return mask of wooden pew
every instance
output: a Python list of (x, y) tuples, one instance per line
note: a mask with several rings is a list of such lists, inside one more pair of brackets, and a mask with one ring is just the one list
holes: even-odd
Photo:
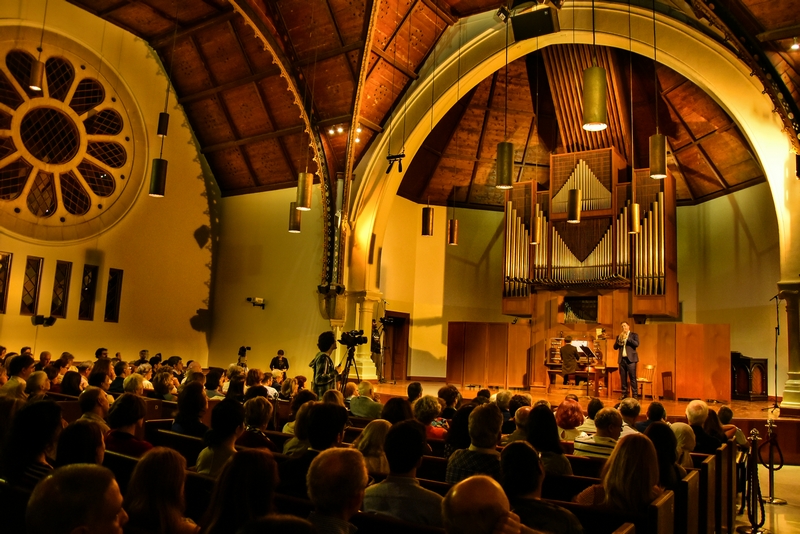
[(153, 445), (167, 447), (177, 450), (186, 460), (188, 469), (195, 466), (199, 454), (205, 447), (203, 440), (199, 438), (161, 429), (157, 429), (154, 440)]
[(718, 487), (720, 491), (719, 509), (714, 511), (718, 514), (717, 519), (717, 523), (721, 528), (720, 532), (724, 531), (731, 532), (735, 531), (736, 486), (736, 459), (738, 448), (733, 440), (730, 440), (716, 451), (715, 456), (718, 467)]
[(57, 400), (56, 403), (61, 407), (62, 413), (62, 417), (67, 423), (71, 423), (75, 421), (80, 418), (82, 414), (78, 400)]
[(407, 534), (411, 532), (422, 534), (444, 534), (444, 529), (433, 527), (414, 524), (385, 515), (370, 513), (359, 512), (349, 520), (350, 522), (358, 528), (358, 532), (365, 534)]
[(162, 400), (158, 399), (145, 398), (146, 408), (145, 422), (152, 419), (171, 418), (172, 414), (164, 415), (165, 410), (164, 409)]
[(286, 400), (276, 399), (278, 400), (273, 401), (273, 423), (275, 431), (282, 431), (285, 424), (288, 423), (291, 417), (291, 402)]
[(607, 460), (603, 458), (588, 457), (578, 456), (567, 454), (566, 456), (570, 463), (573, 471), (573, 475), (594, 478), (599, 478)]
[(138, 458), (110, 451), (106, 451), (104, 457), (103, 465), (112, 471), (119, 486), (121, 493), (124, 495), (127, 490), (128, 485), (134, 469), (138, 463)]
[(293, 515), (298, 517), (307, 518), (308, 516), (314, 508), (312, 503), (308, 499), (304, 499), (278, 493), (277, 492), (274, 496), (273, 504), (276, 511), (281, 514), (286, 514)]
[(156, 434), (159, 429), (164, 430), (171, 430), (174, 419), (152, 419), (145, 421), (142, 430), (142, 437), (138, 436), (140, 439), (144, 439), (152, 444), (158, 440)]
[(186, 474), (186, 479), (184, 488), (186, 508), (185, 515), (193, 520), (199, 525), (210, 505), (216, 480), (209, 476), (189, 471)]
[[(634, 523), (636, 531), (649, 534), (674, 534), (674, 494), (670, 491), (665, 491), (650, 504), (644, 514), (638, 516), (596, 507), (561, 501), (547, 501), (562, 507), (574, 513), (583, 526), (585, 534), (606, 534), (620, 532), (630, 532), (630, 527), (625, 526), (626, 523)], [(626, 528), (620, 531), (622, 527)]]
[(350, 415), (349, 420), (351, 427), (359, 428), (363, 428), (372, 421), (372, 419), (361, 417)]
[(0, 517), (2, 517), (2, 528), (3, 532), (16, 533), (25, 533), (25, 514), (27, 505), (31, 492), (11, 485), (4, 480), (0, 478)]
[(573, 455), (574, 453), (574, 441), (560, 441), (560, 444), (562, 449), (565, 455), (566, 454)]
[(428, 439), (427, 442), (431, 449), (430, 455), (438, 457), (444, 457), (444, 451), (445, 441), (442, 439)]
[(56, 401), (77, 401), (79, 397), (75, 396), (71, 396), (56, 392), (48, 391), (45, 397), (48, 399)]
[(557, 501), (566, 501), (571, 502), (575, 496), (585, 489), (595, 484), (601, 484), (600, 478), (594, 478), (578, 476), (554, 475), (545, 475), (542, 485), (542, 498)]
[(700, 472), (695, 470), (690, 470), (687, 474), (678, 484), (675, 490), (675, 528), (677, 532), (684, 532), (687, 534), (698, 534), (698, 522), (700, 494)]
[(444, 482), (446, 477), (447, 460), (443, 458), (430, 456), (425, 455), (422, 459), (422, 463), (417, 472), (417, 477), (439, 482)]
[(363, 427), (356, 427), (352, 426), (345, 429), (343, 441), (344, 443), (353, 444), (355, 441), (361, 434), (363, 430)]
[(281, 432), (277, 431), (273, 431), (267, 430), (266, 435), (276, 446), (278, 451), (282, 451), (283, 447), (286, 442), (295, 436), (292, 434), (288, 434)]
[(716, 486), (716, 458), (712, 455), (696, 454), (692, 452), (691, 457), (693, 462), (700, 475), (699, 490), (700, 497), (698, 511), (698, 534), (710, 534), (715, 532), (715, 500), (716, 496), (715, 492)]

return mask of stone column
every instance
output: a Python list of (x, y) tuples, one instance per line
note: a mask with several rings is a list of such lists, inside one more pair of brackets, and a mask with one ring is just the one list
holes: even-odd
[[(800, 417), (800, 283), (779, 283), (779, 296), (786, 301), (787, 320), (784, 328), (788, 341), (788, 364), (787, 379), (784, 386), (781, 407), (781, 416)], [(777, 391), (773, 393), (777, 395)]]
[[(378, 381), (376, 364), (372, 360), (370, 346), (370, 340), (372, 325), (372, 320), (375, 316), (376, 306), (380, 303), (382, 295), (378, 292), (370, 291), (358, 291), (348, 296), (355, 299), (355, 330), (363, 330), (363, 334), (367, 339), (367, 343), (357, 346), (354, 354), (355, 360), (355, 367), (358, 371), (358, 375), (361, 380)], [(349, 379), (354, 381), (356, 378), (355, 368), (350, 373)]]

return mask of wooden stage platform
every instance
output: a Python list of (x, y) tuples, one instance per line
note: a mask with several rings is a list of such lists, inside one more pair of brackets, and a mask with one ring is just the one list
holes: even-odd
[[(751, 429), (756, 428), (762, 438), (766, 440), (766, 424), (768, 418), (776, 420), (778, 441), (786, 464), (793, 465), (800, 465), (800, 419), (781, 418), (779, 410), (773, 411), (768, 409), (774, 404), (772, 400), (768, 401), (752, 402), (735, 400), (725, 404), (708, 404), (712, 408), (717, 409), (723, 405), (728, 405), (734, 412), (734, 423), (748, 435)], [(561, 390), (549, 394), (542, 388), (533, 388), (529, 391), (522, 389), (514, 389), (515, 394), (529, 392), (534, 400), (547, 399), (554, 407), (563, 400), (566, 393), (575, 393), (581, 400), (581, 404), (585, 410), (589, 399), (585, 395), (585, 388), (574, 388), (567, 390)], [(399, 381), (395, 384), (388, 383), (380, 384), (373, 380), (376, 391), (384, 396), (383, 400), (396, 396), (406, 396), (406, 389), (410, 381)], [(684, 414), (688, 401), (661, 400), (671, 421), (685, 421)], [(445, 381), (423, 381), (423, 394), (436, 395), (439, 388), (445, 385)], [(464, 399), (471, 399), (475, 397), (478, 389), (459, 388)], [(619, 401), (615, 398), (607, 398), (601, 394), (600, 398), (606, 406), (613, 406)], [(644, 417), (647, 407), (652, 400), (648, 397), (642, 401), (642, 417)], [(762, 457), (766, 462), (767, 456), (766, 449)], [(491, 389), (493, 393), (499, 390)]]

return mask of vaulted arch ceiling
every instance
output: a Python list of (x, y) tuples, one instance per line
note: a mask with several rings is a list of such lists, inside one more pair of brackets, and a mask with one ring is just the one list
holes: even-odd
[[(328, 176), (348, 173), (363, 156), (374, 138), (390, 125), (393, 112), (445, 30), (462, 17), (498, 8), (505, 3), (494, 0), (226, 0), (179, 0), (176, 18), (176, 0), (69, 0), (79, 6), (145, 39), (160, 55), (223, 194), (232, 195), (297, 186), (297, 172), (306, 170)], [(656, 100), (659, 104), (659, 124), (670, 142), (670, 166), (678, 178), (678, 201), (690, 205), (764, 181), (763, 173), (748, 144), (730, 117), (701, 89), (662, 64), (654, 72), (652, 60), (618, 50), (600, 49), (599, 56), (609, 70), (609, 102), (613, 121), (607, 133), (589, 138), (580, 130), (578, 78), (589, 55), (588, 46), (560, 45), (515, 61), (508, 68), (508, 115), (505, 119), (505, 74), (502, 69), (465, 94), (436, 126), (413, 161), (405, 163), (406, 172), (398, 194), (416, 201), (452, 202), (471, 207), (497, 209), (503, 198), (493, 187), (494, 148), (507, 128), (517, 147), (517, 179), (546, 183), (550, 153), (614, 146), (638, 167), (646, 166), (647, 137), (654, 131)], [(713, 28), (722, 42), (734, 35), (756, 43), (795, 105), (799, 99), (798, 52), (787, 52), (794, 35), (800, 35), (800, 0), (782, 0), (770, 3), (753, 0), (727, 0), (717, 7), (727, 25)], [(686, 4), (668, 4), (688, 17), (702, 18), (707, 5), (698, 0)], [(313, 150), (317, 148), (325, 169), (318, 169)]]

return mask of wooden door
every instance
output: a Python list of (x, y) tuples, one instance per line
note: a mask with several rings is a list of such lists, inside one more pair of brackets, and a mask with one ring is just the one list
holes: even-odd
[(382, 346), (384, 357), (384, 378), (391, 381), (407, 380), (407, 370), (409, 339), (409, 333), (410, 313), (395, 312), (387, 310), (385, 314), (384, 331), (382, 341)]

